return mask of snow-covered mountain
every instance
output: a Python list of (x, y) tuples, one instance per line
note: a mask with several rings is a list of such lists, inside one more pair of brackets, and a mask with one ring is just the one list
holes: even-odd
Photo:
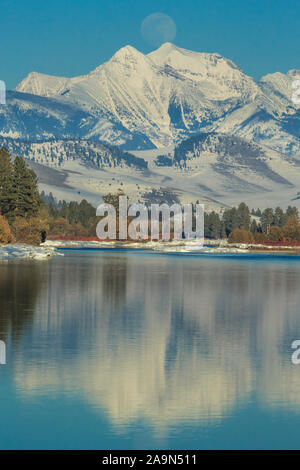
[[(119, 50), (111, 59), (86, 75), (73, 78), (56, 77), (32, 72), (15, 88), (19, 92), (18, 99), (25, 93), (47, 98), (52, 111), (53, 101), (66, 109), (76, 109), (78, 113), (77, 123), (69, 120), (65, 131), (90, 139), (100, 140), (129, 149), (164, 147), (203, 131), (207, 132), (216, 131), (239, 135), (269, 145), (277, 150), (300, 155), (299, 105), (295, 105), (291, 100), (293, 80), (300, 79), (300, 71), (291, 71), (286, 74), (278, 73), (267, 75), (259, 83), (247, 75), (234, 63), (218, 54), (191, 52), (166, 42), (157, 50), (147, 55), (141, 53), (131, 46), (127, 46)], [(10, 132), (10, 121), (6, 120), (6, 128), (0, 127), (1, 134)], [(49, 124), (45, 118), (45, 129), (37, 135), (32, 135), (36, 140), (46, 132)], [(53, 129), (52, 136), (58, 137)], [(12, 131), (17, 135), (18, 129)], [(44, 123), (40, 121), (41, 129)], [(25, 123), (27, 118), (23, 115)]]
[(30, 141), (7, 138), (0, 138), (0, 147), (6, 147), (12, 155), (19, 155), (28, 160), (44, 165), (55, 168), (63, 168), (73, 163), (86, 166), (92, 169), (99, 169), (106, 170), (117, 168), (120, 170), (125, 169), (133, 169), (137, 171), (142, 171), (146, 170), (148, 165), (146, 161), (131, 154), (121, 150), (117, 147), (109, 146), (97, 141), (78, 140), (74, 139), (38, 141)]
[(245, 200), (256, 207), (277, 204), (285, 206), (297, 199), (300, 186), (300, 106), (292, 102), (292, 83), (300, 77), (300, 71), (293, 70), (285, 74), (279, 72), (267, 75), (258, 82), (246, 74), (234, 63), (218, 54), (192, 52), (167, 43), (146, 56), (130, 46), (123, 47), (108, 61), (86, 75), (72, 78), (58, 77), (32, 72), (14, 90), (7, 93), (7, 105), (0, 107), (0, 145), (6, 145), (12, 153), (24, 156), (37, 171), (42, 188), (48, 193), (55, 186), (60, 198), (85, 197), (95, 202), (99, 200), (99, 195), (122, 188), (135, 200), (143, 200), (147, 194), (165, 193), (184, 202), (200, 200), (213, 209)]
[(112, 123), (103, 119), (102, 120), (79, 107), (73, 103), (69, 103), (56, 97), (53, 98), (18, 92), (8, 91), (6, 98), (7, 105), (0, 107), (0, 137), (4, 137), (32, 141), (43, 141), (49, 139), (72, 139), (85, 138), (95, 131), (96, 127), (98, 134), (92, 140), (104, 141), (112, 145), (121, 146), (126, 142), (126, 149), (148, 148), (154, 147), (147, 136), (143, 135), (138, 132), (132, 133), (118, 122)]
[[(215, 180), (218, 179), (217, 175), (227, 179), (227, 184), (237, 187), (239, 182), (239, 191), (247, 191), (252, 184), (254, 192), (261, 183), (261, 190), (267, 190), (268, 185), (277, 184), (293, 187), (289, 177), (296, 171), (300, 169), (300, 161), (291, 157), (284, 155), (264, 147), (256, 143), (252, 143), (240, 137), (217, 133), (210, 133), (192, 137), (184, 141), (175, 148), (173, 156), (166, 165), (182, 170), (186, 174), (194, 175), (197, 171), (201, 180), (207, 169), (215, 173)], [(283, 172), (283, 166), (285, 166), (285, 172)], [(282, 167), (280, 172), (280, 164)], [(290, 173), (288, 177), (288, 169)]]

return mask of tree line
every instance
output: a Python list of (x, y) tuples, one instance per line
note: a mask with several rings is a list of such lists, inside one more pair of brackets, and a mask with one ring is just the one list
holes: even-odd
[(13, 161), (7, 149), (3, 147), (0, 151), (0, 243), (22, 242), (37, 245), (46, 239), (46, 236), (59, 236), (63, 235), (78, 236), (95, 236), (96, 230), (96, 209), (84, 199), (80, 203), (61, 201), (57, 203), (53, 195), (46, 196), (44, 192), (39, 194), (37, 177), (34, 171), (28, 167), (24, 159), (17, 156)]
[(224, 210), (222, 213), (211, 212), (205, 213), (204, 220), (204, 233), (206, 238), (212, 239), (227, 238), (232, 242), (237, 242), (246, 243), (267, 241), (276, 242), (300, 242), (300, 236), (299, 213), (296, 207), (289, 206), (285, 211), (278, 206), (275, 210), (271, 208), (267, 208), (263, 210), (255, 209), (250, 210), (248, 206), (243, 202), (239, 206)]
[[(3, 148), (0, 151), (0, 243), (20, 242), (34, 244), (38, 244), (48, 236), (54, 238), (66, 236), (71, 237), (96, 237), (96, 226), (99, 220), (96, 216), (96, 209), (85, 200), (78, 202), (57, 201), (52, 194), (39, 193), (37, 177), (33, 170), (29, 168), (23, 158), (17, 156), (13, 161), (7, 149)], [(214, 211), (204, 214), (204, 234), (206, 238), (213, 239), (227, 238), (232, 242), (242, 242), (246, 243), (267, 241), (276, 242), (300, 242), (300, 234), (299, 213), (297, 208), (290, 206), (284, 211), (279, 207), (275, 209), (269, 208), (264, 210), (256, 209), (251, 209), (243, 202), (237, 206), (218, 213)], [(110, 193), (102, 197), (105, 202), (113, 204), (118, 212), (118, 200), (123, 191), (119, 190), (115, 195)]]

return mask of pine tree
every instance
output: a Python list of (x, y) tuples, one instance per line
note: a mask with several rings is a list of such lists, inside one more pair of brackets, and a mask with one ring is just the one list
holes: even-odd
[(250, 226), (250, 230), (253, 235), (258, 231), (258, 227), (257, 223), (255, 219), (253, 219)]
[(208, 214), (206, 212), (204, 215), (204, 223), (205, 237), (212, 239), (219, 239), (222, 233), (222, 226), (221, 221), (219, 215), (215, 212), (214, 211)]
[(274, 225), (274, 215), (273, 210), (272, 208), (268, 208), (264, 210), (261, 217), (261, 221), (262, 231), (265, 233), (267, 233), (271, 225)]
[(16, 157), (14, 161), (13, 170), (13, 188), (16, 207), (15, 212), (15, 216), (22, 217), (27, 217), (36, 216), (36, 215), (41, 204), (41, 200), (38, 189), (37, 178), (34, 172), (28, 168), (24, 160), (20, 157)]
[(247, 231), (249, 230), (250, 226), (251, 219), (250, 215), (250, 211), (248, 207), (245, 203), (242, 202), (238, 207), (237, 212), (237, 219), (238, 227), (239, 229), (243, 229)]
[(7, 149), (3, 147), (0, 150), (0, 214), (4, 215), (9, 221), (13, 215), (15, 208), (15, 197), (13, 187), (13, 166), (10, 155)]
[(223, 218), (223, 223), (226, 235), (227, 236), (234, 230), (238, 228), (239, 228), (238, 212), (236, 208), (234, 207), (231, 209), (227, 209), (224, 211)]
[(274, 216), (274, 225), (279, 227), (283, 227), (284, 226), (286, 222), (286, 218), (283, 211), (280, 207), (278, 207), (275, 209)]
[(299, 213), (298, 209), (294, 206), (293, 207), (289, 206), (288, 207), (286, 211), (286, 220), (288, 220), (288, 218), (293, 216), (297, 218), (299, 221)]
[(60, 209), (60, 217), (67, 219), (69, 214), (68, 205), (66, 201), (64, 200), (63, 199), (62, 205)]
[(79, 206), (77, 202), (75, 201), (71, 201), (68, 206), (68, 219), (71, 224), (75, 223), (75, 224), (79, 222)]
[(82, 223), (84, 227), (87, 227), (90, 220), (90, 219), (95, 218), (96, 214), (96, 211), (94, 207), (85, 200), (82, 200), (79, 205), (79, 219), (81, 223)]

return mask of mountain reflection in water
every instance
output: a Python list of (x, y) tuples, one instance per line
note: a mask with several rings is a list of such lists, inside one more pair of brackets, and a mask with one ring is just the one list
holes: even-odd
[(167, 432), (167, 428), (184, 423), (207, 426), (220, 423), (248, 403), (255, 401), (262, 407), (289, 410), (297, 414), (300, 410), (300, 370), (291, 363), (291, 342), (300, 338), (300, 258), (265, 256), (249, 257), (229, 256), (165, 255), (102, 251), (98, 252), (66, 253), (64, 258), (55, 258), (47, 262), (16, 263), (0, 265), (0, 337), (10, 345), (9, 369), (14, 386), (22, 401), (45, 395), (55, 397), (80, 397), (92, 409), (105, 414), (113, 425), (121, 431), (139, 419), (147, 423), (158, 433)]

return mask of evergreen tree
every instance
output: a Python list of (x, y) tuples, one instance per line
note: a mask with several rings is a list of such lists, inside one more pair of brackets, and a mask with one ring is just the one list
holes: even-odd
[(284, 213), (282, 209), (279, 207), (277, 207), (274, 212), (274, 218), (273, 223), (275, 226), (282, 227), (284, 226), (286, 222), (286, 218)]
[(253, 219), (250, 226), (250, 230), (252, 234), (254, 234), (258, 231), (258, 227), (257, 223), (255, 219)]
[(251, 218), (250, 215), (250, 211), (248, 207), (245, 203), (242, 202), (238, 207), (237, 212), (237, 221), (238, 227), (239, 229), (243, 229), (248, 231), (250, 227)]
[(78, 209), (79, 215), (79, 219), (81, 223), (84, 227), (87, 227), (91, 219), (95, 218), (96, 214), (96, 211), (94, 207), (85, 200), (82, 200), (79, 205)]
[(68, 209), (68, 219), (71, 224), (80, 222), (79, 221), (79, 206), (77, 202), (73, 201), (72, 200), (69, 204)]
[(235, 208), (225, 210), (223, 216), (223, 223), (226, 236), (228, 236), (231, 232), (239, 227), (238, 213), (236, 208), (234, 207)]
[(60, 209), (59, 213), (59, 217), (61, 217), (67, 219), (68, 217), (68, 206), (65, 200), (63, 200), (61, 209)]
[(15, 201), (15, 216), (22, 217), (28, 217), (36, 215), (41, 204), (41, 199), (39, 194), (36, 174), (32, 170), (28, 168), (24, 160), (20, 157), (16, 157), (13, 166), (13, 190)]
[(0, 148), (0, 214), (4, 215), (9, 221), (12, 218), (15, 207), (15, 196), (13, 188), (13, 166), (10, 155), (6, 148)]
[(261, 217), (261, 222), (262, 230), (265, 234), (269, 230), (270, 226), (274, 224), (274, 216), (273, 209), (269, 208), (268, 208), (264, 210)]
[(286, 211), (286, 221), (287, 221), (289, 217), (293, 217), (293, 216), (297, 218), (299, 221), (299, 214), (298, 209), (294, 206), (295, 207), (288, 206), (287, 210)]
[(58, 204), (51, 191), (48, 195), (43, 191), (41, 193), (41, 197), (45, 204), (50, 205), (50, 203), (53, 207), (57, 207)]
[(209, 238), (216, 239), (220, 238), (222, 231), (222, 224), (219, 215), (215, 212), (214, 211), (208, 214), (206, 212), (204, 216), (204, 221), (205, 237)]

